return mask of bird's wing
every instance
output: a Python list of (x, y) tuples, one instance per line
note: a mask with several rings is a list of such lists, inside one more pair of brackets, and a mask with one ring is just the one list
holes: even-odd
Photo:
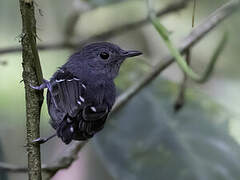
[[(82, 110), (85, 99), (83, 97), (86, 91), (86, 85), (78, 78), (68, 71), (64, 70), (59, 70), (53, 77), (50, 81), (50, 86), (48, 90), (48, 105), (50, 112), (50, 114), (54, 114), (55, 112), (57, 117), (58, 111), (59, 112), (66, 115), (67, 113), (70, 117), (75, 118), (81, 108)], [(54, 120), (60, 119), (56, 117), (55, 116)], [(52, 112), (50, 111), (53, 110)]]
[(94, 106), (90, 103), (88, 101), (87, 97), (88, 85), (83, 82), (82, 80), (75, 76), (67, 70), (59, 70), (53, 77), (50, 81), (50, 88), (48, 89), (47, 100), (48, 107), (49, 113), (53, 121), (52, 122), (53, 127), (56, 129), (63, 125), (67, 125), (65, 121), (79, 121), (79, 129), (84, 130), (84, 127), (81, 126), (81, 124), (88, 124), (92, 126), (100, 126), (98, 127), (91, 127), (92, 131), (96, 131), (104, 125), (100, 122), (104, 122), (110, 110), (107, 104), (99, 104)]

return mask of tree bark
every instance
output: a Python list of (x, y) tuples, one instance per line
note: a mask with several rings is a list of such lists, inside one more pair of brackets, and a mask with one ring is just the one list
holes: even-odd
[(40, 136), (39, 126), (40, 122), (40, 116), (41, 108), (43, 100), (43, 91), (37, 91), (31, 88), (29, 84), (36, 85), (41, 84), (43, 79), (42, 74), (38, 53), (36, 46), (36, 23), (34, 13), (34, 2), (27, 0), (19, 0), (22, 19), (22, 35), (21, 39), (22, 49), (22, 56), (23, 60), (22, 63), (23, 71), (22, 75), (25, 87), (26, 112), (26, 145), (28, 157), (28, 174), (29, 180), (42, 180), (41, 173), (41, 166), (40, 145), (32, 143), (32, 141)]

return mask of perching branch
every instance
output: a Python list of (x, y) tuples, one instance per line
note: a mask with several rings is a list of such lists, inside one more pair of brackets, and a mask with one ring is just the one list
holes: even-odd
[(40, 149), (40, 145), (31, 143), (32, 141), (40, 136), (39, 128), (40, 118), (40, 113), (43, 100), (43, 91), (38, 91), (34, 90), (29, 86), (30, 84), (34, 85), (38, 85), (42, 83), (43, 79), (41, 67), (37, 49), (36, 42), (36, 24), (34, 12), (34, 6), (32, 1), (28, 0), (19, 0), (22, 20), (22, 36), (21, 40), (22, 48), (22, 56), (23, 60), (22, 64), (23, 68), (23, 72), (22, 75), (25, 87), (26, 112), (26, 143), (28, 158), (28, 174), (29, 180), (42, 180), (41, 173), (41, 164)]
[[(206, 21), (205, 21), (199, 25), (194, 29), (192, 31), (187, 37), (183, 39), (181, 46), (180, 45), (179, 50), (182, 54), (186, 50), (193, 46), (210, 31), (216, 27), (220, 23), (234, 12), (235, 12), (240, 5), (240, 3), (235, 1), (231, 1), (223, 6), (208, 17)], [(116, 112), (141, 90), (149, 84), (164, 70), (170, 65), (174, 62), (174, 58), (172, 56), (168, 56), (157, 63), (154, 69), (150, 72), (142, 79), (134, 84), (118, 97), (116, 102), (112, 110), (112, 114)], [(55, 172), (64, 168), (69, 167), (74, 160), (75, 155), (78, 151), (82, 149), (83, 145), (81, 145), (81, 142), (76, 142), (78, 143), (71, 145), (71, 151), (75, 153), (69, 153), (68, 157), (64, 156), (59, 158), (61, 159), (56, 160), (57, 164), (52, 166), (48, 165), (43, 167), (44, 171), (47, 171), (53, 169)], [(3, 163), (4, 165), (0, 164), (0, 170), (4, 170), (13, 172), (17, 171), (11, 171), (11, 165)], [(60, 162), (65, 162), (63, 161), (68, 161), (68, 166), (61, 166)], [(21, 168), (18, 166), (19, 173)], [(27, 171), (26, 167), (24, 171)], [(17, 166), (12, 166), (15, 167)]]
[[(94, 35), (91, 37), (85, 40), (81, 41), (77, 43), (64, 42), (38, 45), (38, 50), (50, 50), (69, 49), (74, 49), (78, 48), (87, 43), (92, 42), (98, 40), (103, 40), (108, 39), (117, 35), (123, 34), (124, 33), (130, 30), (136, 29), (148, 23), (149, 22), (148, 18), (146, 18), (142, 20), (137, 22), (123, 25), (119, 27), (114, 28), (100, 34)], [(161, 10), (158, 11), (157, 14), (158, 17), (166, 15), (184, 9), (191, 0), (179, 0), (179, 1), (171, 3), (166, 7)], [(12, 53), (16, 52), (20, 52), (22, 48), (20, 47), (8, 47), (10, 48), (6, 48), (0, 49), (0, 54)]]

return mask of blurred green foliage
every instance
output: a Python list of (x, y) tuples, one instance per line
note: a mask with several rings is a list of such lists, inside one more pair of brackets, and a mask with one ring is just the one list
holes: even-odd
[(115, 179), (148, 180), (160, 179), (179, 180), (237, 180), (240, 176), (239, 172), (240, 164), (240, 146), (230, 135), (228, 128), (229, 120), (232, 116), (220, 106), (211, 101), (208, 97), (190, 89), (187, 93), (187, 104), (180, 113), (175, 114), (172, 108), (173, 101), (176, 96), (176, 85), (162, 80), (156, 80), (153, 84), (138, 95), (127, 105), (108, 123), (103, 132), (96, 136), (96, 148), (107, 168)]

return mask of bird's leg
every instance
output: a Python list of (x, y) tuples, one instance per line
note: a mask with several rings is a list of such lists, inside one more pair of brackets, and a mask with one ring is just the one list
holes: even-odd
[[(44, 79), (43, 78), (43, 83), (39, 86), (34, 86), (30, 84), (30, 87), (36, 90), (42, 90), (46, 88), (50, 89), (50, 85), (49, 81), (48, 81)], [(46, 142), (56, 136), (56, 134), (54, 134), (46, 138), (40, 138), (40, 137), (32, 141), (32, 143), (35, 143), (42, 144)]]
[(38, 138), (32, 141), (32, 143), (35, 143), (42, 144), (46, 142), (56, 136), (56, 133), (46, 138)]
[[(43, 84), (42, 84), (39, 86), (34, 86), (30, 84), (30, 87), (36, 90), (42, 90), (46, 88), (48, 89), (52, 96), (52, 90), (50, 82), (47, 80), (43, 79)], [(53, 99), (54, 105), (55, 105), (57, 109), (59, 109), (56, 102), (54, 98)]]
[(46, 88), (49, 88), (49, 81), (48, 81), (44, 79), (43, 80), (43, 84), (42, 84), (39, 86), (34, 86), (30, 84), (30, 87), (36, 90), (42, 90)]

